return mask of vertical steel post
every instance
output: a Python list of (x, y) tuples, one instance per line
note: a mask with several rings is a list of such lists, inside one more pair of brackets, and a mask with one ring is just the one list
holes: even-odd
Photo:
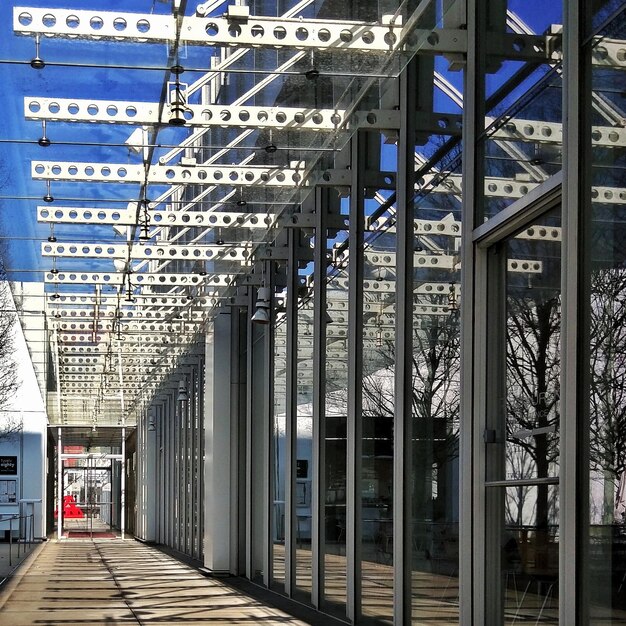
[(270, 323), (264, 327), (263, 344), (263, 366), (261, 374), (262, 378), (262, 399), (263, 423), (261, 447), (265, 452), (265, 457), (263, 465), (264, 485), (265, 485), (263, 503), (263, 539), (265, 543), (263, 554), (263, 560), (264, 584), (269, 588), (273, 575), (273, 562), (272, 558), (273, 550), (271, 535), (273, 522), (275, 513), (273, 503), (275, 496), (273, 476), (275, 452), (275, 443), (273, 435), (273, 428), (274, 412), (273, 408), (274, 388), (273, 384), (275, 323), (276, 319), (274, 301), (274, 279), (273, 264), (272, 260), (266, 260), (265, 267), (266, 286), (270, 289), (271, 298), (270, 315)]
[(325, 541), (325, 518), (326, 468), (325, 457), (326, 423), (325, 407), (326, 397), (326, 366), (325, 349), (326, 345), (327, 267), (327, 215), (326, 190), (318, 186), (315, 190), (315, 222), (314, 279), (313, 357), (312, 438), (312, 515), (311, 524), (312, 592), (311, 600), (314, 607), (319, 609), (324, 597), (325, 563), (326, 546)]
[(252, 462), (253, 456), (253, 413), (254, 405), (253, 382), (253, 353), (254, 347), (252, 323), (250, 319), (250, 313), (253, 309), (254, 305), (252, 290), (250, 289), (246, 319), (247, 330), (246, 343), (246, 386), (245, 409), (245, 509), (245, 575), (250, 581), (254, 576), (253, 559), (253, 516), (254, 512), (253, 503), (252, 480), (254, 467)]
[(406, 67), (400, 78), (400, 95), (401, 111), (398, 147), (396, 238), (396, 291), (395, 348), (396, 356), (395, 369), (394, 428), (393, 543), (394, 597), (394, 624), (411, 623), (412, 589), (412, 507), (411, 503), (412, 467), (412, 435), (413, 355), (413, 289), (414, 231), (413, 199), (415, 192), (415, 129), (418, 63), (414, 58)]
[(347, 439), (346, 522), (347, 594), (347, 617), (355, 623), (360, 619), (361, 611), (362, 563), (361, 565), (362, 516), (361, 478), (362, 474), (362, 428), (363, 330), (364, 220), (365, 186), (365, 161), (361, 153), (366, 142), (365, 131), (357, 131), (351, 141), (351, 180), (349, 219), (349, 277), (348, 300), (348, 340)]
[(118, 345), (118, 373), (120, 389), (120, 398), (121, 420), (122, 427), (121, 430), (121, 465), (120, 488), (120, 524), (121, 538), (125, 539), (125, 501), (126, 479), (126, 445), (125, 440), (126, 436), (125, 425), (125, 403), (123, 385), (123, 375), (122, 362), (121, 341)]
[(62, 430), (60, 426), (57, 429), (57, 508), (58, 512), (57, 519), (57, 537), (60, 541), (62, 537), (63, 515), (63, 463), (62, 454), (63, 450), (62, 441)]
[(285, 592), (288, 596), (292, 596), (296, 586), (296, 550), (298, 546), (297, 523), (295, 504), (296, 479), (295, 462), (297, 439), (297, 372), (298, 362), (297, 357), (298, 335), (298, 277), (297, 238), (299, 231), (295, 228), (289, 228), (287, 232), (288, 242), (287, 277), (286, 343), (286, 399), (285, 462)]
[(586, 43), (585, 25), (591, 24), (589, 3), (581, 0), (564, 1), (563, 143), (562, 266), (561, 374), (560, 473), (560, 509), (559, 622), (561, 626), (588, 623), (588, 589), (585, 572), (589, 522), (589, 435), (588, 430), (589, 396), (589, 320), (590, 298), (589, 292), (590, 220), (591, 186), (590, 182), (591, 154), (591, 55)]
[[(483, 252), (475, 246), (472, 235), (475, 227), (479, 224), (478, 213), (482, 209), (483, 173), (481, 134), (484, 130), (484, 106), (485, 96), (484, 79), (485, 3), (480, 0), (467, 0), (467, 63), (464, 80), (463, 125), (463, 196), (461, 286), (461, 403), (460, 412), (462, 419), (460, 426), (460, 538), (459, 545), (461, 557), (459, 568), (460, 588), (460, 622), (466, 624), (485, 623), (484, 591), (485, 575), (485, 528), (484, 445), (480, 430), (485, 410), (482, 392), (485, 381), (484, 359), (480, 353), (484, 348), (486, 337), (484, 325), (485, 314), (484, 289), (478, 289), (476, 283), (478, 258)], [(483, 286), (487, 283), (484, 274), (481, 278)]]
[(126, 501), (125, 497), (126, 483), (126, 431), (125, 426), (122, 426), (121, 431), (121, 465), (120, 488), (120, 524), (121, 538), (125, 539), (125, 505)]

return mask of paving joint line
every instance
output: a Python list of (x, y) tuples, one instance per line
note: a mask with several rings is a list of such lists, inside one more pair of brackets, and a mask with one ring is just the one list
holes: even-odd
[(115, 585), (128, 609), (132, 614), (134, 618), (139, 626), (144, 626), (144, 622), (142, 622), (135, 611), (130, 605), (124, 592), (118, 581), (117, 577), (113, 570), (110, 566), (99, 546), (93, 539), (92, 541), (95, 548), (102, 562), (113, 579)]

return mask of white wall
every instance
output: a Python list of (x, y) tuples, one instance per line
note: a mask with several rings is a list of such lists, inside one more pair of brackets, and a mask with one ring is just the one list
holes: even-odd
[[(21, 432), (7, 440), (0, 440), (0, 456), (17, 456), (18, 499), (41, 499), (43, 503), (35, 505), (35, 514), (34, 537), (42, 537), (46, 535), (44, 507), (46, 495), (46, 481), (47, 417), (44, 401), (39, 387), (38, 378), (27, 347), (22, 327), (16, 323), (14, 340), (15, 348), (15, 359), (19, 388), (13, 397), (0, 413), (0, 423), (17, 418), (22, 420)], [(25, 330), (30, 334), (40, 332), (41, 337), (40, 349), (43, 353), (43, 315)], [(0, 514), (19, 513), (19, 505), (0, 504)], [(8, 523), (0, 523), (0, 531), (8, 528)], [(0, 289), (6, 288), (6, 284), (0, 284)], [(23, 309), (30, 308), (27, 301)], [(0, 475), (0, 480), (6, 477)]]

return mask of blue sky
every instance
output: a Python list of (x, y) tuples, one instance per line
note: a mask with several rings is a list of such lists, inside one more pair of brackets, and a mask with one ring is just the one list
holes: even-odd
[[(10, 239), (11, 255), (10, 266), (16, 269), (36, 268), (49, 269), (51, 259), (42, 259), (39, 253), (40, 243), (49, 235), (49, 226), (36, 224), (35, 210), (45, 192), (45, 182), (30, 179), (30, 162), (34, 159), (46, 159), (121, 162), (139, 162), (122, 147), (60, 145), (54, 141), (102, 143), (123, 143), (134, 128), (128, 126), (66, 124), (50, 123), (46, 132), (54, 144), (44, 149), (35, 142), (41, 135), (41, 124), (24, 120), (23, 96), (127, 99), (157, 102), (162, 85), (167, 51), (165, 45), (112, 43), (95, 45), (91, 42), (59, 40), (43, 40), (40, 54), (49, 64), (43, 70), (32, 69), (28, 63), (35, 53), (34, 38), (13, 36), (12, 27), (14, 2), (1, 2), (0, 7), (0, 71), (5, 92), (4, 113), (0, 120), (0, 236)], [(27, 2), (24, 6), (114, 10), (167, 13), (171, 4), (154, 0), (82, 0), (78, 2)], [(536, 32), (543, 32), (551, 23), (561, 22), (560, 3), (510, 0), (509, 8), (519, 14)], [(87, 195), (99, 206), (115, 208), (138, 196), (138, 189), (132, 185), (90, 184)], [(52, 182), (52, 195), (59, 199), (80, 198), (80, 185)], [(189, 50), (188, 65), (201, 67), (207, 63), (207, 49)], [(447, 98), (437, 94), (435, 100), (438, 111), (460, 112)], [(92, 237), (83, 225), (63, 230), (69, 236), (76, 234), (76, 240)], [(460, 89), (462, 85), (462, 72), (446, 74), (451, 83)], [(93, 65), (93, 67), (56, 67), (49, 65), (54, 61)], [(175, 141), (176, 131), (167, 128), (159, 138), (168, 143)], [(21, 279), (42, 280), (40, 273), (23, 275)], [(445, 72), (445, 60), (437, 60), (438, 71)], [(155, 71), (130, 69), (135, 65), (155, 68)], [(198, 4), (197, 0), (188, 4), (188, 13)], [(502, 80), (506, 74), (504, 70), (495, 80)], [(121, 64), (129, 69), (111, 69)], [(192, 82), (194, 76), (187, 75), (185, 80)], [(26, 140), (34, 143), (17, 143)]]

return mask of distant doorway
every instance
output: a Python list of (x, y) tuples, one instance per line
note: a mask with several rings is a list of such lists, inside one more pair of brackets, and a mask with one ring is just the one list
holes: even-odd
[[(96, 457), (64, 459), (63, 466), (63, 507), (61, 519), (62, 527), (62, 536), (69, 539), (102, 539), (119, 537), (119, 532), (114, 528), (118, 512), (112, 496), (112, 474), (111, 459)], [(54, 515), (58, 524), (58, 505)]]

